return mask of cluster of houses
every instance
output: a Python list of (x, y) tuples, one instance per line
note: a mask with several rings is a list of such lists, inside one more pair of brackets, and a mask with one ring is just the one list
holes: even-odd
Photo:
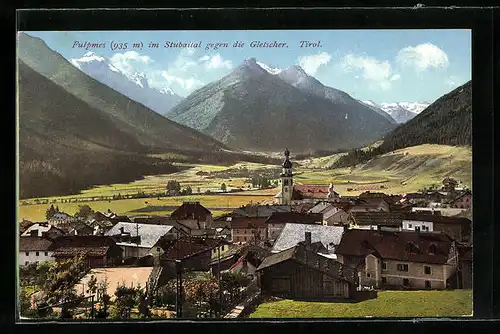
[[(275, 196), (275, 203), (266, 205), (250, 205), (236, 209), (229, 214), (214, 218), (209, 210), (198, 202), (185, 202), (169, 216), (125, 217), (110, 213), (95, 212), (85, 219), (76, 219), (64, 213), (58, 213), (46, 222), (35, 223), (24, 221), (20, 224), (19, 264), (24, 265), (41, 261), (56, 261), (84, 254), (88, 267), (152, 266), (147, 288), (153, 291), (175, 277), (181, 262), (182, 270), (210, 272), (216, 277), (227, 271), (238, 272), (251, 276), (260, 287), (262, 294), (297, 299), (335, 298), (352, 299), (356, 291), (367, 289), (467, 289), (472, 287), (472, 221), (456, 215), (471, 207), (472, 195), (469, 190), (457, 190), (454, 198), (445, 205), (444, 198), (450, 196), (441, 191), (424, 194), (391, 195), (367, 192), (357, 196), (344, 197), (335, 192), (333, 185), (294, 185), (292, 167), (287, 149), (281, 177), (281, 191)], [(429, 206), (415, 207), (426, 199)]]

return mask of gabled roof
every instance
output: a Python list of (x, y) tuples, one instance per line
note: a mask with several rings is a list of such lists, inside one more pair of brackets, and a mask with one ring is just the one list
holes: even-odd
[(405, 213), (397, 212), (352, 212), (350, 216), (354, 224), (361, 225), (370, 225), (393, 226), (401, 226), (403, 221), (406, 217)]
[(181, 220), (190, 219), (194, 219), (202, 221), (206, 221), (207, 217), (211, 215), (210, 211), (198, 202), (185, 202), (171, 214), (171, 218)]
[(288, 212), (275, 212), (266, 220), (266, 224), (283, 224), (290, 223), (313, 224), (321, 224), (323, 220), (323, 214), (310, 213)]
[(31, 235), (31, 231), (38, 231), (38, 236), (41, 237), (43, 233), (54, 232), (61, 235), (65, 234), (65, 231), (60, 228), (59, 228), (47, 223), (35, 223), (25, 230), (21, 235), (22, 237)]
[(261, 263), (257, 269), (259, 271), (288, 260), (292, 260), (297, 262), (312, 269), (314, 269), (322, 272), (337, 279), (346, 281), (351, 283), (355, 283), (357, 279), (357, 272), (352, 268), (345, 266), (341, 263), (332, 259), (320, 255), (308, 249), (301, 245), (298, 245), (294, 247), (269, 256)]
[(39, 237), (22, 237), (20, 238), (19, 239), (19, 251), (23, 252), (30, 251), (48, 251), (53, 249), (53, 245), (54, 245), (53, 241), (50, 240), (45, 238)]
[(74, 217), (66, 213), (62, 212), (56, 212), (55, 214), (50, 217), (50, 220), (69, 219), (74, 219)]
[(87, 235), (89, 236), (61, 236), (55, 239), (54, 240), (54, 256), (75, 256), (81, 254), (92, 256), (104, 256), (111, 247), (116, 247), (116, 243), (111, 237), (105, 236)]
[(126, 222), (120, 222), (115, 225), (109, 230), (104, 235), (109, 236), (119, 235), (121, 232), (121, 228), (123, 228), (123, 231), (129, 233), (131, 237), (135, 237), (140, 236), (140, 240), (139, 247), (151, 248), (157, 243), (159, 239), (170, 231), (173, 227), (169, 225), (138, 224)]
[(272, 252), (279, 252), (295, 246), (300, 242), (305, 240), (305, 232), (311, 232), (311, 242), (314, 243), (319, 241), (329, 250), (337, 246), (340, 242), (345, 228), (338, 226), (328, 226), (312, 224), (301, 224), (287, 223), (281, 232), (272, 249)]
[(323, 212), (326, 209), (332, 206), (333, 205), (329, 202), (325, 201), (322, 201), (317, 203), (309, 210), (307, 210), (311, 213), (315, 213), (315, 214)]
[(315, 205), (314, 203), (306, 202), (305, 203), (301, 203), (297, 204), (294, 205), (291, 211), (293, 212), (302, 213), (307, 213), (310, 209), (314, 207)]
[(28, 228), (34, 224), (33, 222), (26, 220), (22, 220), (19, 225), (19, 232), (21, 233), (25, 232)]
[(453, 199), (448, 202), (451, 203), (452, 203), (458, 200), (463, 197), (468, 195), (472, 195), (472, 192), (470, 190), (466, 190), (464, 191)]
[(266, 218), (246, 217), (233, 217), (231, 221), (231, 228), (234, 229), (238, 229), (258, 228), (262, 228), (266, 227)]
[(231, 216), (236, 217), (240, 216), (241, 217), (257, 217), (266, 218), (270, 216), (274, 212), (291, 212), (291, 207), (287, 205), (248, 205), (243, 207), (232, 210)]
[(185, 259), (190, 257), (201, 253), (208, 252), (217, 247), (222, 241), (213, 239), (183, 238), (173, 240), (169, 241), (166, 241), (162, 246), (165, 252), (162, 254), (161, 258), (170, 260), (181, 259)]
[(315, 198), (322, 199), (326, 199), (329, 192), (329, 185), (294, 185), (293, 189), (299, 196), (296, 198), (294, 193), (293, 198), (294, 199)]
[[(336, 250), (336, 254), (351, 256), (359, 256), (363, 257), (369, 254), (374, 254), (383, 259), (387, 259), (412, 262), (419, 262), (439, 264), (447, 263), (449, 251), (453, 241), (450, 237), (443, 233), (429, 232), (412, 232), (408, 231), (398, 232), (353, 229), (345, 232), (339, 245)], [(407, 246), (416, 247), (417, 252), (408, 252)], [(435, 246), (435, 251), (433, 255), (429, 252), (431, 244)]]

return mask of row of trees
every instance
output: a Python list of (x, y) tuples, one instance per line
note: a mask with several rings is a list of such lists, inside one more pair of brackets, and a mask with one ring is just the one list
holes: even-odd
[(258, 176), (260, 177), (254, 177), (251, 179), (251, 183), (253, 188), (268, 188), (274, 185), (275, 186), (277, 186), (277, 181), (276, 181), (273, 183), (271, 179), (268, 178), (263, 176)]

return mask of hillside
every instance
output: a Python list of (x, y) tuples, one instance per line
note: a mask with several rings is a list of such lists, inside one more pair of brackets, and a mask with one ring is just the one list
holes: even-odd
[(324, 149), (333, 150), (333, 149), (358, 147), (373, 141), (394, 127), (387, 119), (357, 102), (363, 112), (346, 103), (334, 103), (325, 97), (321, 97), (310, 92), (286, 82), (277, 75), (273, 75), (258, 65), (255, 59), (250, 58), (228, 75), (193, 92), (167, 114), (170, 119), (199, 130), (235, 149), (272, 152), (279, 151), (286, 147), (297, 153)]
[(179, 170), (168, 162), (147, 157), (135, 152), (148, 151), (133, 135), (123, 131), (115, 125), (111, 117), (92, 107), (67, 92), (23, 63), (19, 61), (19, 131), (20, 197), (23, 198), (74, 193), (91, 185), (116, 182), (136, 179), (151, 173), (169, 173)]
[(143, 105), (130, 99), (87, 75), (78, 69), (63, 57), (49, 48), (41, 39), (32, 37), (21, 32), (18, 36), (18, 58), (37, 72), (49, 79), (68, 92), (108, 117), (112, 122), (124, 135), (132, 136), (143, 149), (140, 151), (163, 152), (173, 150), (180, 150), (214, 152), (225, 146), (210, 137), (188, 127), (174, 123)]
[(425, 144), (458, 145), (466, 145), (470, 146), (472, 143), (472, 84), (471, 81), (455, 89), (451, 92), (443, 96), (434, 102), (418, 115), (406, 123), (401, 125), (389, 134), (385, 136), (381, 149), (385, 152), (392, 151), (400, 148)]

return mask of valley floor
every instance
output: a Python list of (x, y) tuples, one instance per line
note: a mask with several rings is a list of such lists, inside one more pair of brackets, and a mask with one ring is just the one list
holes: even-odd
[(264, 303), (258, 306), (255, 312), (251, 314), (249, 318), (338, 318), (373, 317), (433, 317), (472, 316), (473, 308), (472, 290), (454, 290), (452, 291), (378, 291), (378, 298), (355, 303), (329, 302), (309, 302), (285, 300)]
[[(168, 215), (184, 201), (198, 201), (213, 212), (214, 217), (246, 204), (269, 203), (277, 192), (278, 188), (260, 189), (253, 189), (248, 175), (244, 176), (233, 171), (245, 168), (251, 173), (260, 173), (281, 167), (251, 163), (239, 163), (231, 166), (221, 166), (182, 164), (189, 168), (173, 174), (151, 176), (129, 183), (94, 187), (77, 195), (36, 199), (20, 200), (18, 220), (45, 221), (45, 211), (51, 203), (58, 206), (60, 210), (74, 215), (79, 205), (88, 204), (93, 210), (105, 211), (109, 209), (117, 214), (130, 215)], [(440, 185), (444, 177), (451, 176), (471, 188), (472, 170), (472, 153), (470, 148), (438, 145), (421, 145), (396, 151), (377, 157), (365, 164), (350, 168), (328, 169), (338, 156), (317, 158), (294, 162), (294, 179), (297, 184), (325, 184), (333, 183), (337, 192), (343, 196), (355, 196), (365, 191), (375, 191), (390, 194), (401, 194), (414, 192), (433, 184)], [(177, 180), (184, 187), (191, 187), (194, 195), (188, 196), (140, 198), (113, 200), (112, 196), (138, 193), (155, 194), (163, 193), (168, 180)], [(228, 192), (232, 189), (242, 189), (235, 193), (220, 193), (222, 183), (226, 184)], [(211, 175), (206, 173), (227, 171), (227, 175), (217, 174)]]

